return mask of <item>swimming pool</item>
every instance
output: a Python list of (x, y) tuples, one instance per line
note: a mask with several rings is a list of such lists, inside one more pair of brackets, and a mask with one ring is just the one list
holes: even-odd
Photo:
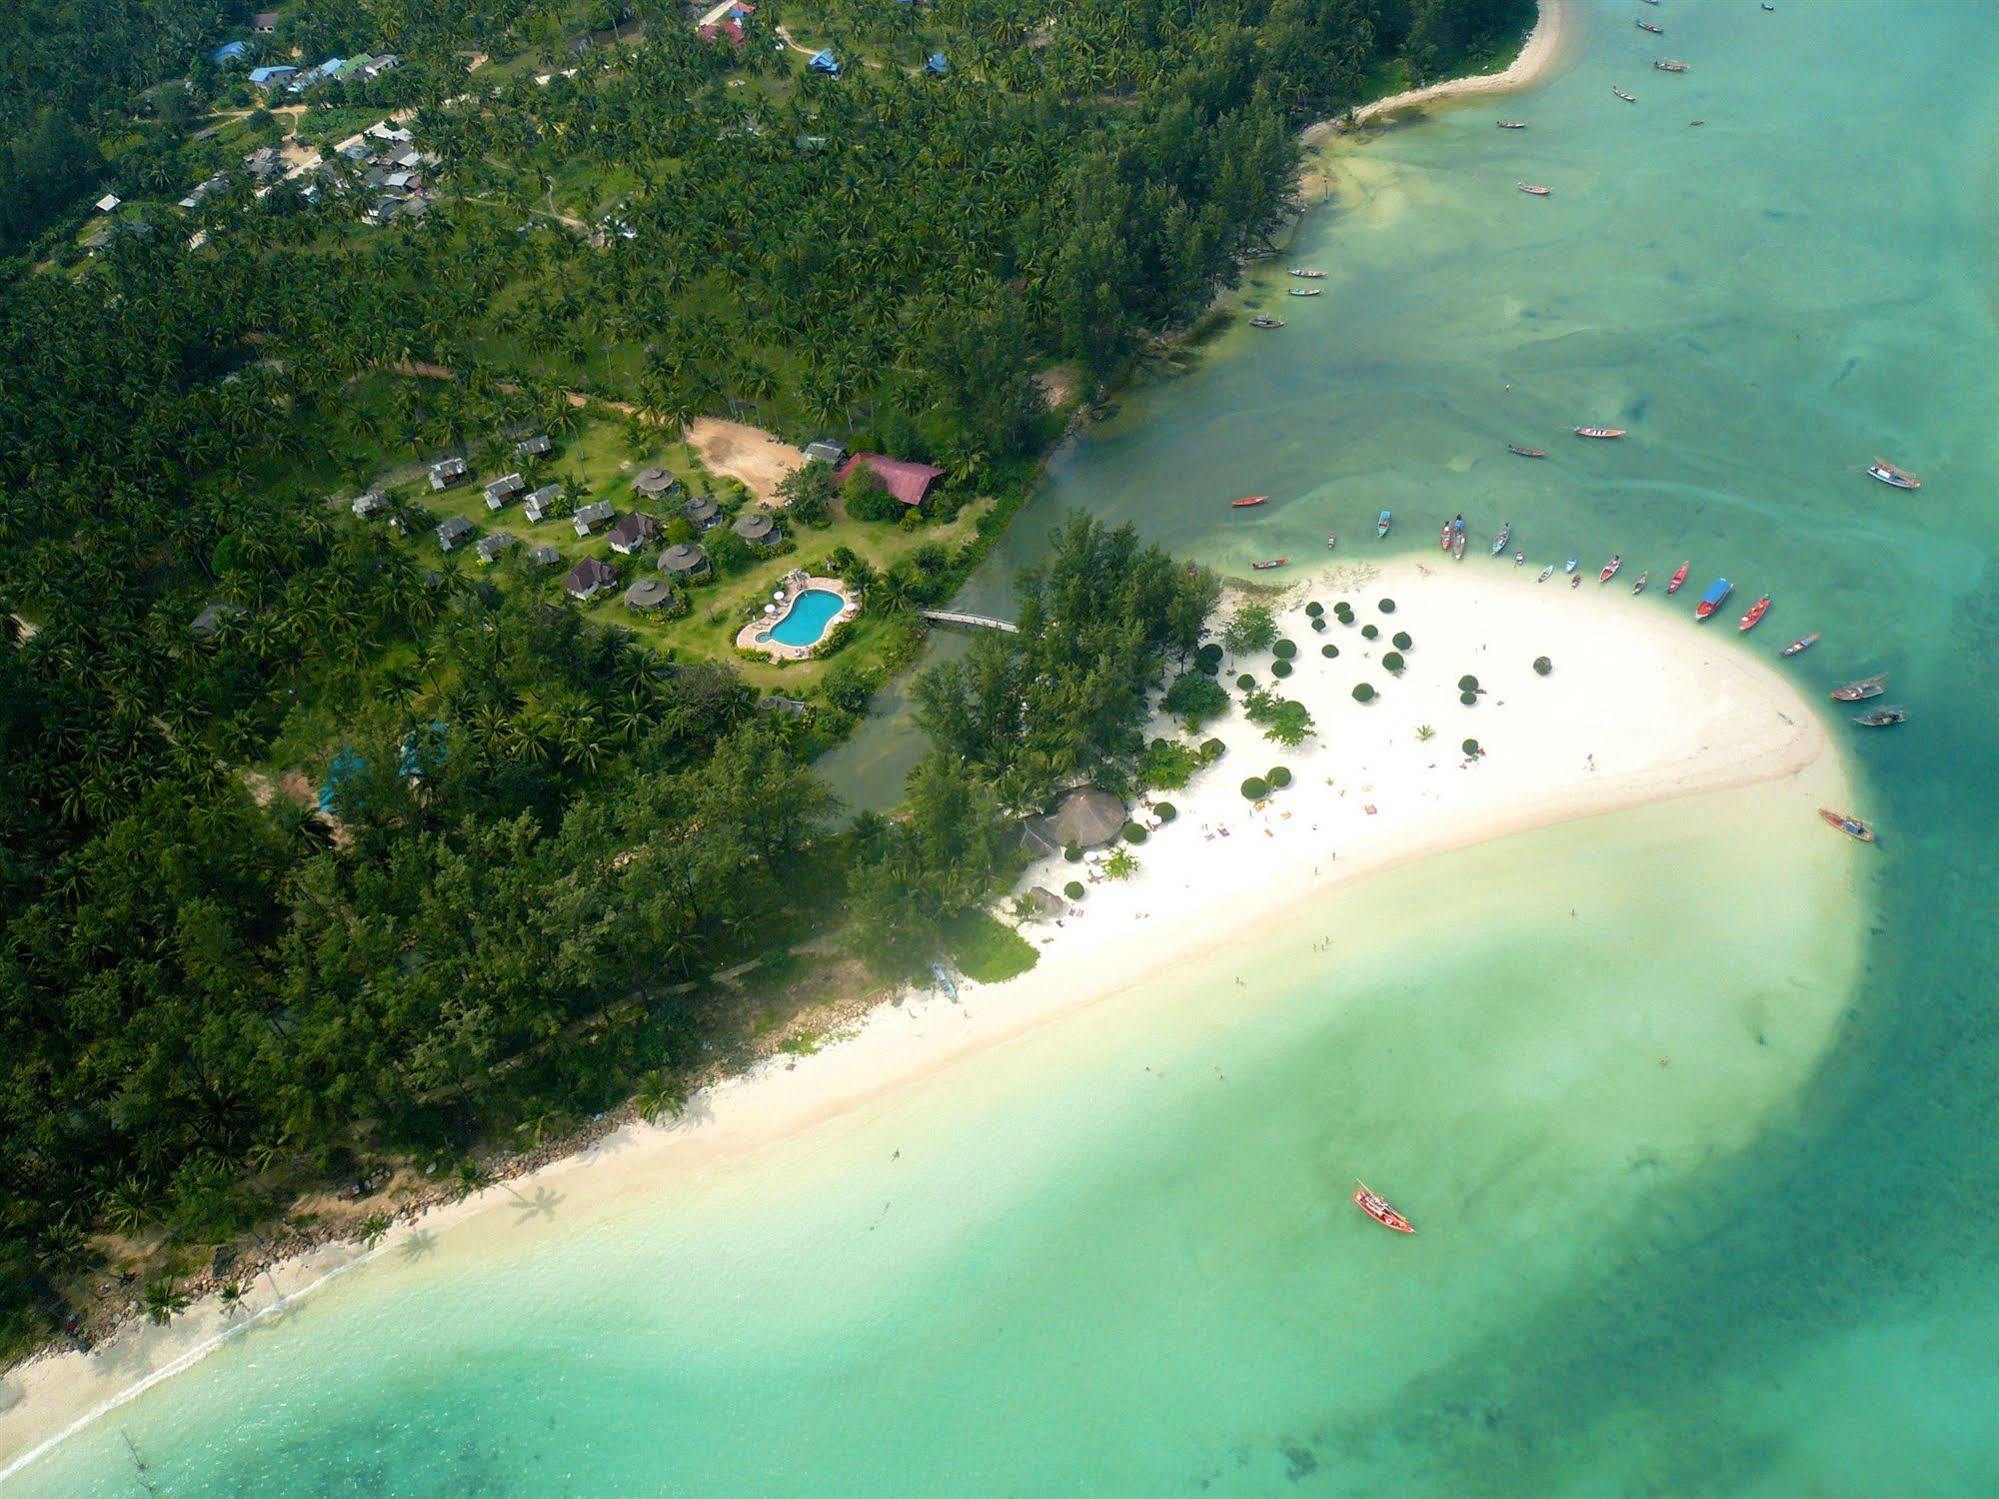
[(845, 601), (840, 595), (823, 589), (808, 588), (795, 597), (787, 611), (768, 632), (767, 638), (779, 644), (796, 647), (808, 647), (817, 643), (825, 633), (830, 622), (843, 608)]

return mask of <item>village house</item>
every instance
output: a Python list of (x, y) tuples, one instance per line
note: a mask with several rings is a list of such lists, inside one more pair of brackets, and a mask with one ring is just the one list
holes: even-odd
[(737, 536), (751, 545), (766, 548), (777, 546), (783, 539), (781, 529), (767, 512), (757, 509), (749, 509), (740, 514), (731, 528)]
[(894, 459), (879, 454), (857, 453), (837, 469), (836, 478), (843, 482), (859, 468), (864, 466), (876, 475), (895, 499), (912, 508), (921, 506), (933, 484), (945, 475), (943, 469), (924, 463)]
[(370, 490), (359, 495), (351, 502), (350, 509), (355, 517), (364, 519), (385, 509), (388, 503), (385, 495), (381, 491)]
[(659, 570), (670, 578), (683, 581), (692, 581), (708, 576), (713, 569), (706, 550), (697, 543), (679, 543), (668, 547), (662, 552), (658, 561)]
[(116, 194), (106, 194), (98, 200), (93, 205), (97, 212), (107, 214), (113, 212), (121, 205), (122, 201)]
[(429, 470), (429, 482), (433, 491), (443, 491), (466, 479), (470, 472), (467, 462), (463, 457), (448, 457), (431, 466)]
[(620, 518), (607, 537), (612, 550), (624, 555), (635, 555), (658, 536), (658, 526), (653, 517), (642, 512), (633, 511)]
[(848, 451), (844, 444), (832, 439), (818, 439), (808, 444), (803, 450), (805, 458), (809, 461), (817, 461), (837, 466), (847, 458)]
[(545, 519), (555, 516), (564, 498), (564, 492), (561, 484), (549, 484), (536, 489), (527, 496), (523, 510), (529, 523), (538, 523)]
[(562, 586), (569, 595), (581, 601), (588, 601), (617, 581), (618, 574), (615, 565), (595, 558), (586, 558), (575, 566), (565, 577)]
[(285, 164), (282, 154), (275, 147), (265, 146), (252, 151), (244, 159), (244, 166), (255, 178), (267, 178), (283, 171)]
[(266, 11), (253, 14), (250, 27), (255, 35), (266, 35), (273, 33), (277, 28), (279, 16), (277, 11)]
[(528, 562), (537, 567), (547, 567), (555, 565), (563, 558), (560, 550), (552, 544), (542, 543), (530, 548), (527, 554)]
[(481, 563), (492, 563), (515, 544), (515, 539), (510, 533), (497, 532), (484, 537), (478, 542), (475, 550)]
[(525, 482), (518, 472), (507, 474), (488, 483), (484, 489), (485, 504), (489, 511), (496, 511), (528, 490)]
[(191, 620), (188, 628), (197, 638), (208, 639), (218, 634), (225, 624), (246, 616), (248, 610), (234, 602), (210, 602)]
[(452, 516), (437, 525), (435, 533), (438, 545), (442, 551), (449, 552), (469, 538), (475, 530), (473, 523), (463, 516)]
[(610, 523), (617, 513), (610, 501), (597, 501), (579, 508), (573, 518), (574, 530), (579, 537), (586, 537), (599, 527)]
[(721, 522), (722, 516), (718, 505), (712, 498), (704, 495), (689, 495), (683, 505), (687, 519), (699, 530), (709, 530)]
[(676, 486), (678, 481), (672, 473), (660, 467), (649, 467), (637, 472), (632, 481), (633, 491), (643, 500), (656, 501), (666, 497)]
[(218, 68), (243, 59), (248, 51), (248, 43), (239, 39), (227, 42), (213, 49), (209, 55), (209, 61)]
[(521, 438), (515, 442), (516, 455), (524, 459), (530, 459), (550, 456), (554, 450), (554, 443), (545, 433), (536, 432)]
[(297, 73), (297, 68), (291, 65), (281, 64), (260, 66), (251, 70), (248, 75), (248, 81), (254, 86), (267, 90), (272, 90), (284, 84)]
[(191, 211), (197, 209), (208, 196), (224, 187), (228, 180), (226, 174), (218, 172), (200, 183), (177, 203), (180, 208)]

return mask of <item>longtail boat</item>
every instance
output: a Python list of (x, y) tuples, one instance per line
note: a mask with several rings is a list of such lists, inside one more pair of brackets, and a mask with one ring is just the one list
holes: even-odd
[(1497, 128), (1513, 130), (1528, 128), (1527, 122), (1502, 120), (1497, 122)]
[(1552, 189), (1546, 186), (1531, 184), (1521, 181), (1516, 181), (1516, 189), (1523, 193), (1539, 197), (1545, 197), (1551, 195)]
[(1617, 439), (1627, 435), (1627, 429), (1617, 429), (1605, 427), (1579, 426), (1572, 429), (1575, 435), (1582, 438), (1602, 440)]
[(1714, 583), (1696, 606), (1695, 616), (1697, 620), (1705, 620), (1713, 615), (1733, 591), (1733, 584), (1724, 577)]
[(1853, 722), (1860, 727), (1877, 728), (1898, 725), (1908, 721), (1909, 715), (1906, 709), (1898, 706), (1888, 706), (1853, 717)]
[(1921, 481), (1911, 474), (1877, 458), (1866, 469), (1869, 475), (1893, 487), (1908, 490), (1915, 490), (1921, 488)]
[(1779, 654), (1783, 657), (1791, 657), (1801, 653), (1817, 643), (1821, 637), (1821, 632), (1812, 632), (1788, 644)]
[(1649, 570), (1642, 573), (1633, 585), (1632, 592), (1634, 596), (1641, 594), (1649, 584)]
[(1377, 539), (1384, 539), (1389, 533), (1392, 521), (1392, 514), (1390, 510), (1384, 509), (1379, 514), (1377, 524)]
[(1653, 66), (1657, 70), (1672, 73), (1686, 73), (1691, 71), (1690, 66), (1684, 62), (1673, 59), (1654, 60)]
[(1462, 561), (1465, 555), (1468, 543), (1466, 533), (1461, 530), (1456, 533), (1453, 543), (1452, 551), (1455, 560)]
[(1280, 329), (1285, 326), (1284, 320), (1266, 315), (1258, 315), (1249, 319), (1249, 326), (1256, 329), (1263, 330)]
[(1323, 295), (1322, 289), (1314, 287), (1315, 288), (1290, 288), (1286, 294), (1291, 297), (1302, 298), (1317, 297)]
[(1887, 674), (1883, 673), (1875, 676), (1846, 683), (1832, 690), (1830, 696), (1833, 700), (1843, 702), (1854, 702), (1866, 700), (1882, 695)]
[(1253, 570), (1269, 570), (1279, 568), (1288, 563), (1288, 557), (1280, 557), (1259, 561), (1252, 563)]
[(1545, 583), (1555, 570), (1555, 564), (1551, 563), (1546, 565), (1537, 578), (1537, 583)]
[(1510, 522), (1504, 524), (1491, 546), (1491, 555), (1496, 557), (1502, 554), (1511, 536)]
[(1614, 554), (1601, 570), (1599, 577), (1600, 584), (1607, 584), (1617, 573), (1621, 569), (1622, 563), (1621, 554)]
[(1612, 91), (1615, 96), (1626, 102), (1636, 102), (1635, 96), (1619, 87), (1613, 86)]
[(1508, 442), (1507, 447), (1508, 451), (1514, 455), (1532, 459), (1544, 459), (1547, 455), (1545, 451), (1540, 449)]
[(1268, 501), (1268, 495), (1251, 495), (1239, 498), (1231, 502), (1231, 508), (1248, 508), (1263, 505)]
[(1291, 276), (1306, 279), (1324, 279), (1328, 273), (1322, 269), (1310, 268), (1293, 268), (1288, 271)]
[(1771, 597), (1764, 594), (1739, 620), (1739, 631), (1745, 633), (1758, 625), (1771, 607)]
[(1661, 35), (1665, 34), (1664, 28), (1654, 23), (1645, 20), (1637, 17), (1635, 24), (1638, 28), (1654, 35)]
[(1579, 564), (1579, 557), (1571, 555), (1565, 562), (1563, 569), (1566, 574), (1575, 574)]
[(1858, 841), (1869, 843), (1876, 842), (1875, 834), (1869, 825), (1857, 818), (1822, 807), (1817, 810), (1822, 819), (1830, 825)]
[(1454, 539), (1455, 529), (1452, 521), (1446, 520), (1440, 529), (1439, 545), (1441, 551), (1448, 552)]
[(1690, 562), (1684, 561), (1671, 576), (1666, 591), (1669, 596), (1678, 592), (1685, 582), (1688, 576), (1690, 568)]
[(1383, 1226), (1398, 1232), (1412, 1234), (1416, 1232), (1412, 1224), (1385, 1199), (1362, 1184), (1357, 1184), (1357, 1189), (1353, 1195), (1353, 1201), (1370, 1217)]

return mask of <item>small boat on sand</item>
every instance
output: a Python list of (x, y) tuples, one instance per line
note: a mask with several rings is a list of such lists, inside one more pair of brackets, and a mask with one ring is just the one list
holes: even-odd
[(1833, 700), (1843, 702), (1854, 702), (1866, 700), (1882, 695), (1887, 673), (1882, 673), (1875, 676), (1846, 683), (1832, 690), (1830, 696)]
[(1507, 447), (1508, 451), (1516, 456), (1533, 459), (1544, 459), (1547, 455), (1544, 450), (1508, 442)]
[(1383, 1226), (1398, 1232), (1412, 1234), (1416, 1232), (1412, 1224), (1388, 1202), (1363, 1184), (1357, 1184), (1357, 1189), (1353, 1195), (1353, 1201), (1370, 1217)]
[(1575, 574), (1579, 565), (1579, 558), (1576, 556), (1571, 556), (1565, 561), (1563, 570), (1567, 574)]
[(1780, 651), (1780, 656), (1787, 658), (1801, 653), (1817, 643), (1821, 637), (1821, 632), (1812, 632), (1787, 645)]
[(1524, 550), (1516, 550), (1514, 558), (1514, 563), (1516, 567), (1524, 566), (1525, 558)]
[(1239, 498), (1231, 502), (1231, 508), (1248, 508), (1262, 505), (1267, 503), (1269, 497), (1265, 495), (1252, 495)]
[(1551, 563), (1544, 567), (1536, 580), (1540, 583), (1545, 583), (1555, 571), (1555, 564)]
[(1756, 627), (1767, 613), (1771, 605), (1771, 596), (1763, 595), (1739, 620), (1739, 631), (1745, 633)]
[(1574, 574), (1570, 576), (1570, 585), (1572, 589), (1579, 588), (1581, 580), (1580, 574)]
[(1327, 539), (1326, 545), (1329, 550), (1336, 549), (1338, 542), (1337, 533), (1330, 533)]
[(1572, 429), (1575, 435), (1582, 438), (1601, 440), (1617, 439), (1627, 435), (1627, 429), (1617, 429), (1605, 427), (1579, 426)]
[(1441, 551), (1449, 552), (1456, 531), (1453, 522), (1446, 520), (1440, 529), (1440, 536), (1439, 543)]
[(1390, 510), (1384, 509), (1379, 514), (1377, 524), (1377, 539), (1383, 539), (1388, 535), (1391, 527), (1392, 515)]
[(1511, 536), (1510, 522), (1504, 524), (1491, 546), (1491, 555), (1497, 557), (1503, 553)]
[(1328, 273), (1322, 269), (1310, 268), (1292, 268), (1288, 271), (1291, 276), (1303, 279), (1324, 279)]
[(1617, 573), (1621, 569), (1622, 563), (1621, 554), (1614, 554), (1601, 570), (1599, 577), (1600, 584), (1607, 584)]
[(1908, 721), (1909, 715), (1906, 709), (1898, 706), (1887, 706), (1854, 717), (1853, 722), (1860, 727), (1877, 728), (1898, 725)]
[(1638, 28), (1654, 35), (1661, 35), (1665, 34), (1663, 27), (1651, 22), (1647, 21), (1642, 18), (1637, 18), (1634, 23)]
[(1653, 66), (1657, 70), (1672, 73), (1686, 73), (1691, 71), (1690, 66), (1684, 62), (1673, 59), (1654, 60)]
[(1649, 570), (1642, 573), (1633, 585), (1632, 592), (1634, 596), (1641, 594), (1649, 584)]
[(1461, 529), (1455, 536), (1452, 549), (1454, 559), (1461, 562), (1465, 555), (1468, 543), (1466, 533)]
[(1666, 591), (1669, 596), (1678, 592), (1685, 582), (1688, 576), (1690, 568), (1690, 562), (1684, 561), (1672, 575), (1668, 583)]
[(1733, 584), (1725, 578), (1719, 578), (1709, 589), (1696, 606), (1695, 616), (1697, 620), (1705, 620), (1711, 617), (1733, 592)]
[(1528, 128), (1527, 122), (1521, 121), (1509, 121), (1503, 120), (1496, 122), (1499, 128), (1513, 130)]
[(1253, 570), (1270, 570), (1283, 567), (1288, 563), (1288, 557), (1277, 557), (1279, 558), (1257, 561), (1252, 564)]
[(1545, 197), (1551, 195), (1552, 189), (1546, 186), (1531, 184), (1517, 180), (1516, 185), (1517, 190), (1523, 193), (1539, 197)]
[(1875, 834), (1869, 825), (1857, 818), (1822, 807), (1818, 809), (1820, 817), (1831, 826), (1859, 841), (1867, 843), (1876, 843)]
[(1317, 297), (1323, 295), (1322, 289), (1316, 288), (1292, 288), (1288, 290), (1287, 295), (1296, 298), (1302, 298)]
[(1921, 481), (1911, 474), (1877, 458), (1866, 469), (1869, 475), (1893, 487), (1908, 490), (1915, 490), (1921, 488)]
[(1612, 91), (1615, 96), (1626, 102), (1636, 102), (1635, 96), (1619, 87), (1613, 86)]
[(1285, 326), (1284, 320), (1266, 315), (1258, 315), (1249, 319), (1249, 326), (1256, 329), (1263, 330), (1280, 329)]

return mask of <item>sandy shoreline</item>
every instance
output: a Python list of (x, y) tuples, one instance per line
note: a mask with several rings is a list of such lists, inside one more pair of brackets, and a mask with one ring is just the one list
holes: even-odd
[[(1281, 630), (1299, 645), (1297, 672), (1279, 686), (1314, 712), (1320, 735), (1295, 749), (1271, 744), (1236, 712), (1201, 731), (1226, 741), (1230, 753), (1172, 799), (1179, 817), (1140, 848), (1137, 878), (1092, 885), (1076, 917), (1024, 929), (1044, 951), (1037, 969), (1003, 986), (965, 985), (958, 1004), (928, 993), (876, 1008), (849, 1037), (808, 1058), (780, 1058), (697, 1096), (685, 1119), (669, 1126), (627, 1125), (585, 1151), (397, 1226), (375, 1247), (329, 1244), (260, 1275), (232, 1319), (210, 1300), (163, 1328), (136, 1323), (88, 1355), (52, 1355), (10, 1372), (0, 1389), (0, 1474), (336, 1276), (423, 1234), (504, 1234), (519, 1196), (559, 1181), (572, 1208), (641, 1197), (669, 1182), (728, 1168), (766, 1147), (858, 1110), (890, 1108), (905, 1090), (992, 1048), (1192, 963), (1217, 963), (1296, 923), (1341, 887), (1436, 854), (1522, 831), (1669, 799), (1764, 783), (1808, 820), (1816, 803), (1845, 795), (1844, 773), (1817, 712), (1758, 650), (1745, 650), (1618, 586), (1534, 584), (1532, 573), (1485, 559), (1340, 568), (1300, 580), (1280, 605)], [(1358, 622), (1315, 635), (1302, 611), (1308, 598), (1353, 600)], [(1259, 810), (1242, 799), (1240, 781), (1280, 763), (1295, 781)], [(1382, 671), (1379, 658), (1398, 629), (1415, 637), (1400, 678)], [(1059, 887), (1082, 870), (1055, 858), (1022, 881)], [(1487, 690), (1473, 709), (1457, 702), (1457, 678), (1471, 671)], [(1272, 683), (1268, 653), (1228, 666)], [(1350, 696), (1354, 681), (1374, 683), (1381, 697), (1363, 707)], [(1488, 753), (1468, 762), (1459, 743), (1476, 735)], [(1530, 668), (1543, 653), (1556, 663), (1547, 679)], [(1358, 626), (1373, 621), (1383, 638), (1364, 642)], [(1393, 615), (1376, 613), (1379, 598), (1396, 598)]]
[(1537, 22), (1508, 68), (1497, 73), (1467, 76), (1409, 90), (1366, 104), (1337, 119), (1321, 122), (1307, 129), (1300, 142), (1308, 148), (1329, 135), (1416, 106), (1447, 100), (1495, 96), (1520, 91), (1541, 81), (1554, 69), (1562, 55), (1563, 44), (1573, 18), (1569, 0), (1539, 0)]

